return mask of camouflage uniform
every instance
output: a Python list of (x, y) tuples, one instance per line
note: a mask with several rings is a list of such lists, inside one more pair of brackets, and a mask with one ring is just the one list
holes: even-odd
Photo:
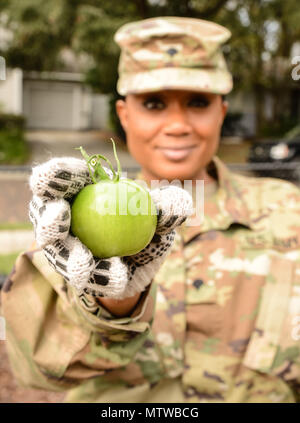
[(65, 401), (105, 402), (300, 402), (300, 191), (293, 185), (282, 180), (250, 178), (231, 173), (221, 161), (213, 158), (219, 185), (214, 195), (206, 199), (204, 221), (197, 226), (182, 225), (177, 231), (174, 245), (151, 286), (144, 294), (130, 317), (115, 318), (101, 307), (93, 314), (83, 309), (72, 289), (50, 267), (39, 250), (27, 251), (18, 258), (15, 268), (4, 286), (2, 294), (2, 312), (7, 322), (7, 347), (14, 375), (22, 385), (53, 390), (69, 390)]
[[(280, 180), (249, 178), (233, 174), (215, 157), (214, 163), (218, 184), (216, 192), (205, 200), (205, 219), (193, 227), (187, 223), (176, 230), (175, 242), (167, 258), (130, 316), (116, 319), (101, 306), (92, 311), (86, 310), (71, 287), (51, 268), (40, 250), (27, 251), (20, 256), (2, 291), (2, 313), (6, 319), (8, 351), (13, 372), (21, 385), (54, 390), (68, 390), (66, 401), (73, 402), (292, 402), (300, 401), (300, 192), (294, 185)], [(121, 47), (118, 88), (120, 94), (147, 92), (171, 88), (227, 94), (233, 85), (219, 46), (230, 37), (229, 31), (218, 25), (195, 19), (167, 17), (127, 24), (118, 31), (115, 40)]]

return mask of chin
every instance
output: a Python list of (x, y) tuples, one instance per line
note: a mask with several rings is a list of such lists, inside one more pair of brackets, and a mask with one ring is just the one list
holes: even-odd
[(190, 169), (179, 169), (179, 165), (173, 168), (175, 169), (160, 169), (154, 174), (158, 175), (157, 179), (161, 180), (164, 179), (168, 180), (170, 182), (174, 180), (178, 180), (182, 181), (187, 180), (192, 180), (193, 178), (193, 174), (192, 174)]

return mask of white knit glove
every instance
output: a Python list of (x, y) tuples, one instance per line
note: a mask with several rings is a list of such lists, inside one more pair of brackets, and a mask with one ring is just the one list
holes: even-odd
[[(163, 187), (149, 192), (158, 211), (156, 231), (150, 243), (140, 252), (131, 256), (107, 258), (103, 259), (94, 257), (89, 249), (70, 233), (71, 210), (69, 201), (86, 185), (91, 184), (88, 168), (84, 160), (72, 158), (54, 158), (43, 164), (33, 168), (30, 180), (30, 187), (33, 193), (33, 197), (29, 207), (29, 213), (30, 219), (34, 226), (36, 242), (43, 251), (51, 266), (71, 285), (76, 288), (78, 295), (85, 298), (98, 297), (108, 297), (118, 299), (124, 299), (144, 290), (150, 283), (169, 250), (173, 241), (175, 233), (174, 228), (183, 223), (192, 211), (192, 199), (189, 193), (183, 189), (173, 186)], [(108, 175), (110, 170), (106, 169)]]

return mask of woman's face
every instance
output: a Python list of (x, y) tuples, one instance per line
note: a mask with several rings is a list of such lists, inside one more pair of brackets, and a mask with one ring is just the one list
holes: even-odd
[(209, 179), (205, 169), (215, 153), (218, 147), (221, 128), (227, 109), (227, 103), (222, 101), (221, 95), (178, 90), (166, 90), (155, 93), (137, 94), (127, 95), (126, 100), (117, 100), (116, 109), (122, 125), (126, 133), (128, 149), (132, 156), (140, 163), (144, 177), (148, 180), (157, 179), (166, 179), (170, 181), (175, 179), (186, 180)]

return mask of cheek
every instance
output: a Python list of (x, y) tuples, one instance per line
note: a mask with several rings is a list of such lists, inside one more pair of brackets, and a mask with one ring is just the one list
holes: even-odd
[(200, 145), (201, 147), (199, 153), (204, 155), (202, 156), (211, 156), (215, 154), (218, 148), (222, 123), (221, 117), (219, 113), (207, 113), (195, 120), (194, 130), (197, 132), (199, 139), (202, 141)]
[(138, 112), (140, 111), (135, 111), (134, 113), (130, 113), (128, 121), (128, 135), (132, 135), (133, 138), (138, 138), (138, 139), (146, 141), (150, 139), (157, 133), (159, 125), (157, 119), (151, 118), (143, 113)]
[(205, 113), (200, 116), (195, 117), (193, 127), (200, 141), (198, 150), (194, 157), (194, 163), (201, 161), (202, 165), (206, 165), (210, 161), (212, 156), (215, 155), (219, 145), (220, 134), (222, 123), (222, 119), (220, 119), (220, 115), (218, 114)]
[(212, 141), (219, 138), (221, 128), (222, 124), (222, 120), (220, 118), (220, 114), (212, 113), (203, 113), (205, 114), (194, 116), (192, 118), (194, 123), (193, 125), (194, 129), (201, 138), (208, 141)]
[(127, 131), (127, 147), (130, 153), (139, 163), (143, 162), (143, 158), (147, 156), (147, 150), (149, 143), (149, 139), (151, 139), (151, 127), (144, 128), (139, 119), (137, 118), (137, 122), (129, 125)]
[(127, 146), (129, 151), (139, 162), (143, 162), (147, 156), (150, 152), (150, 148), (151, 140), (155, 138), (160, 129), (160, 124), (157, 119), (151, 118), (142, 113), (134, 113), (129, 117), (127, 131)]

